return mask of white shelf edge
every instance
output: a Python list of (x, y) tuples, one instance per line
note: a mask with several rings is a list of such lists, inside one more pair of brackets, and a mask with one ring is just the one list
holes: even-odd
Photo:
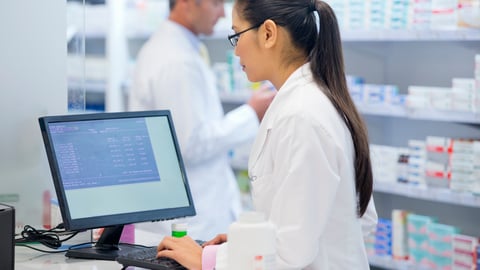
[(448, 122), (469, 123), (480, 124), (480, 114), (471, 112), (452, 111), (448, 111), (429, 109), (408, 109), (407, 112), (408, 117), (412, 119), (425, 120), (444, 121)]
[(463, 41), (476, 41), (480, 40), (480, 30), (474, 29), (437, 30), (404, 30), (400, 29), (396, 30), (387, 30), (383, 29), (373, 30), (363, 30), (360, 29), (356, 30), (342, 30), (342, 40), (347, 42), (352, 41), (352, 42), (359, 41), (456, 41), (454, 40)]
[(480, 114), (478, 113), (457, 111), (447, 111), (431, 109), (414, 109), (397, 106), (375, 105), (370, 105), (356, 104), (357, 107), (360, 113), (369, 115), (373, 115), (391, 117), (401, 117), (414, 120), (426, 120), (448, 122), (467, 123), (476, 124), (480, 124)]
[[(357, 30), (342, 30), (342, 41), (347, 42), (376, 41), (380, 42), (385, 41), (480, 41), (480, 30), (415, 30)], [(148, 39), (155, 31), (142, 30), (127, 30), (126, 37), (130, 39)], [(216, 29), (214, 33), (210, 36), (202, 36), (202, 38), (209, 39), (227, 39), (227, 36), (233, 32), (229, 29)], [(106, 35), (105, 31), (100, 30), (87, 30), (85, 34), (85, 38), (98, 38), (105, 37)], [(76, 34), (81, 35), (80, 30)]]
[(405, 261), (395, 260), (392, 257), (388, 256), (368, 255), (369, 263), (372, 266), (379, 267), (387, 269), (402, 270), (426, 270), (427, 268), (417, 265), (416, 265), (409, 261)]
[(394, 117), (407, 117), (407, 112), (404, 107), (398, 106), (375, 105), (374, 105), (373, 105), (356, 104), (357, 107), (360, 113), (371, 115), (387, 116)]
[(68, 80), (68, 88), (83, 89), (88, 92), (100, 93), (104, 93), (107, 86), (106, 81), (100, 80), (86, 80), (85, 82), (73, 80)]
[(416, 186), (407, 184), (399, 183), (394, 183), (378, 181), (374, 181), (374, 191), (377, 192), (392, 194), (406, 197), (426, 200), (436, 202), (441, 202), (445, 203), (471, 207), (480, 208), (480, 196), (476, 196), (470, 193), (464, 192), (457, 192), (447, 189), (443, 188), (439, 188)]

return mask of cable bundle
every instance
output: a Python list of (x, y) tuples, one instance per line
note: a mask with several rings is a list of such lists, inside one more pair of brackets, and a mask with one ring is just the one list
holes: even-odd
[[(62, 243), (74, 237), (79, 232), (68, 232), (64, 230), (62, 225), (59, 225), (52, 229), (48, 230), (38, 230), (33, 227), (29, 225), (26, 225), (23, 230), (15, 239), (15, 244), (19, 246), (24, 246), (39, 251), (48, 252), (26, 245), (32, 243), (38, 243), (42, 244), (47, 247), (53, 249), (57, 249), (61, 247)], [(67, 236), (62, 240), (61, 235)]]

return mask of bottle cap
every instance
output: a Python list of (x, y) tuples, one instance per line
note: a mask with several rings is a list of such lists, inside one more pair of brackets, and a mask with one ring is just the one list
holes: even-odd
[(264, 222), (266, 219), (264, 213), (252, 211), (247, 211), (241, 213), (238, 220), (243, 223), (255, 223)]
[(172, 223), (171, 228), (172, 232), (172, 236), (175, 237), (182, 237), (186, 235), (187, 235), (187, 231), (188, 225), (187, 223)]

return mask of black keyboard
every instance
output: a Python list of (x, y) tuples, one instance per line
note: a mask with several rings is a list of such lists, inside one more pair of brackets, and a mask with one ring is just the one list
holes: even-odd
[(139, 267), (148, 269), (157, 270), (185, 270), (187, 269), (174, 260), (164, 257), (156, 258), (157, 252), (157, 246), (140, 249), (135, 251), (120, 255), (116, 259), (116, 261), (123, 265), (124, 268), (131, 266)]

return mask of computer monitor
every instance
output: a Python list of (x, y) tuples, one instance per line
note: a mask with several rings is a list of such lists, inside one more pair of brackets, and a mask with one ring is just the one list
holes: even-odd
[(89, 259), (113, 260), (123, 252), (130, 252), (132, 245), (118, 245), (124, 225), (142, 222), (166, 220), (195, 215), (195, 210), (171, 115), (168, 110), (109, 113), (78, 114), (40, 117), (39, 122), (57, 197), (65, 229), (72, 231), (79, 231), (97, 228), (105, 228), (98, 242), (85, 248), (69, 250), (65, 256)]

